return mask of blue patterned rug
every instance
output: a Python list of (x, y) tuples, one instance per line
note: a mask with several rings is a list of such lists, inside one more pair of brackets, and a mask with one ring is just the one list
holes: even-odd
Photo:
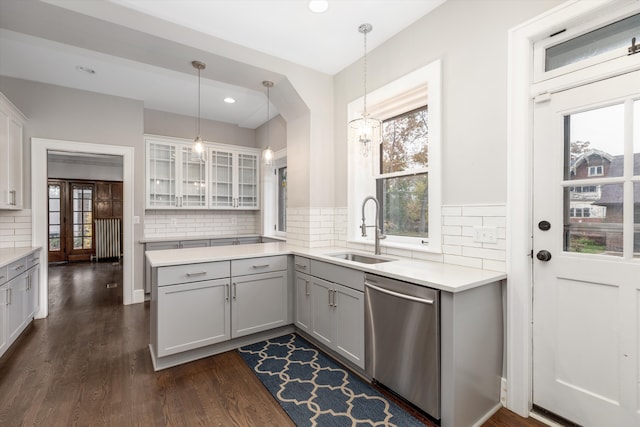
[(266, 387), (277, 400), (297, 426), (336, 426), (392, 426), (407, 427), (424, 425), (359, 378), (343, 369), (336, 363), (307, 341), (295, 334), (291, 334), (240, 348), (239, 353)]

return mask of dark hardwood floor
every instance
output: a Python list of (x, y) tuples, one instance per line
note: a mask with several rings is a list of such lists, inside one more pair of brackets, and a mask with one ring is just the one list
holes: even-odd
[[(49, 318), (35, 321), (0, 360), (0, 426), (32, 425), (37, 426), (98, 425), (121, 426), (293, 426), (292, 422), (235, 351), (154, 373), (148, 350), (149, 334), (149, 303), (129, 306), (122, 306), (122, 273), (120, 265), (108, 263), (81, 263), (67, 266), (53, 266), (49, 268), (50, 295)], [(492, 427), (544, 425), (530, 419), (523, 419), (503, 409), (484, 425)], [(107, 288), (107, 283), (118, 283), (116, 288)]]

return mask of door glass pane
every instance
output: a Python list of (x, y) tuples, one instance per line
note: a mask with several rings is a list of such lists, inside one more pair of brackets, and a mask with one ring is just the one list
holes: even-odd
[(48, 189), (49, 201), (48, 205), (49, 213), (49, 251), (60, 251), (60, 206), (61, 208), (60, 199), (61, 193), (59, 184), (49, 184)]
[(624, 103), (610, 106), (573, 114), (565, 117), (565, 128), (568, 132), (565, 147), (566, 152), (565, 161), (565, 179), (583, 179), (609, 177), (623, 177), (624, 156)]
[(640, 258), (640, 182), (636, 182), (633, 184), (634, 192), (634, 247), (633, 254), (634, 258)]
[(79, 250), (86, 249), (92, 249), (93, 213), (92, 209), (93, 205), (93, 187), (89, 185), (73, 184), (73, 191), (74, 198), (73, 203), (73, 248)]
[(619, 184), (608, 184), (595, 186), (597, 191), (591, 191), (593, 186), (578, 186), (564, 188), (564, 251), (571, 252), (623, 256), (623, 183)]
[(49, 210), (52, 211), (60, 211), (60, 199), (50, 199), (49, 202)]
[(633, 136), (634, 166), (633, 175), (640, 175), (640, 100), (636, 100), (633, 104), (634, 117), (633, 128)]

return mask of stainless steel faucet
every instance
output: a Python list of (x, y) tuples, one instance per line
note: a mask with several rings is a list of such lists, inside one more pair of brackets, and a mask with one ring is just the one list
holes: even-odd
[[(362, 223), (361, 227), (362, 233), (362, 237), (367, 237), (366, 230), (367, 228), (374, 227), (375, 231), (375, 254), (380, 256), (380, 240), (386, 238), (382, 233), (378, 225), (379, 223), (379, 215), (380, 211), (379, 204), (378, 200), (373, 196), (369, 196), (364, 199), (362, 206)], [(376, 209), (375, 220), (374, 225), (366, 225), (365, 214), (365, 204), (370, 200), (374, 200)]]

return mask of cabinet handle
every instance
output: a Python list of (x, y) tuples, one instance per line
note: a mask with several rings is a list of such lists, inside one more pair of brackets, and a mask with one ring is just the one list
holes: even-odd
[(12, 288), (8, 288), (7, 291), (7, 305), (11, 305), (12, 303)]
[(24, 269), (22, 268), (26, 267), (23, 265), (19, 265), (15, 267), (16, 272), (18, 270)]
[(237, 284), (235, 283), (233, 283), (233, 299), (236, 300), (237, 296)]
[(26, 290), (29, 291), (30, 291), (31, 287), (31, 276), (27, 276), (27, 286)]
[(305, 269), (306, 271), (307, 266), (302, 264), (297, 264), (297, 263), (295, 264), (296, 268)]
[(206, 271), (202, 271), (198, 272), (188, 272), (187, 275), (189, 277), (204, 275), (208, 274), (207, 273)]
[(14, 205), (18, 204), (16, 202), (16, 190), (10, 190), (11, 200), (10, 205), (16, 206)]
[(331, 308), (332, 306), (332, 297), (331, 299), (332, 293), (331, 289), (328, 289), (328, 304)]
[(259, 265), (253, 265), (253, 268), (256, 269), (266, 268), (270, 266), (270, 264), (261, 264)]
[(229, 295), (230, 291), (229, 288), (229, 284), (227, 284), (229, 283), (225, 284), (226, 292), (226, 301), (229, 301)]
[(305, 285), (305, 292), (306, 296), (309, 296), (310, 295), (309, 288), (309, 280), (305, 280), (306, 284)]
[(337, 291), (335, 289), (331, 292), (333, 292), (333, 307), (336, 308), (337, 308), (336, 295)]

